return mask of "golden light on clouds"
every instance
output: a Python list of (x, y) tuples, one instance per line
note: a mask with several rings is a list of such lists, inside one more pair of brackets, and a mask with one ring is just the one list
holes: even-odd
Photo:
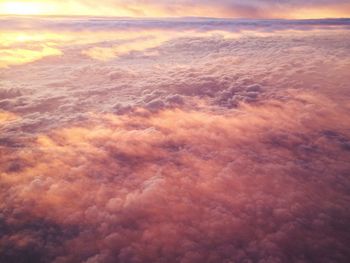
[[(348, 5), (343, 8), (338, 8), (334, 9), (326, 7), (304, 8), (300, 8), (293, 10), (291, 10), (287, 15), (286, 13), (285, 18), (292, 19), (308, 19), (329, 18), (340, 18), (349, 17), (349, 13), (350, 5)], [(279, 15), (275, 13), (274, 17), (279, 17)]]
[(21, 48), (5, 49), (0, 49), (0, 68), (4, 68), (8, 67), (12, 65), (19, 65), (32, 62), (43, 58), (49, 56), (55, 56), (60, 55), (63, 53), (61, 51), (55, 48), (50, 47), (46, 46), (43, 46), (43, 47), (37, 50), (25, 49)]
[[(77, 32), (71, 31), (28, 30), (24, 31), (15, 31), (8, 30), (0, 31), (0, 68), (6, 68), (10, 66), (26, 64), (46, 57), (63, 55), (63, 48), (72, 45), (89, 45), (89, 47), (82, 49), (81, 54), (90, 58), (102, 61), (106, 61), (135, 52), (139, 52), (158, 47), (168, 41), (175, 38), (185, 37), (190, 35), (202, 38), (208, 37), (219, 36), (225, 38), (237, 38), (244, 35), (239, 33), (215, 30), (206, 32), (197, 32), (193, 30), (176, 31), (154, 30), (140, 30), (130, 31), (122, 30), (94, 32), (86, 30)], [(112, 41), (112, 40), (123, 42), (109, 46), (103, 45), (96, 44), (102, 41)], [(245, 34), (252, 34), (256, 35), (256, 32), (245, 32)]]
[(0, 111), (0, 125), (5, 124), (6, 124), (6, 122), (12, 121), (18, 118), (18, 116), (17, 116), (13, 113), (4, 111)]

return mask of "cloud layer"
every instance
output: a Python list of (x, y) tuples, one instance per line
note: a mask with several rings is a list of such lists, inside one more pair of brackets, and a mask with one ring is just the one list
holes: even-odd
[(2, 168), (2, 227), (5, 234), (1, 240), (1, 256), (3, 261), (15, 260), (22, 261), (29, 255), (34, 262), (242, 262), (346, 262), (350, 255), (347, 244), (349, 236), (349, 216), (348, 205), (350, 143), (348, 129), (349, 113), (326, 99), (308, 95), (298, 96), (284, 104), (274, 100), (261, 106), (241, 106), (240, 112), (229, 110), (224, 115), (199, 111), (166, 110), (156, 113), (140, 110), (132, 114), (118, 117), (114, 115), (96, 116), (78, 126), (60, 129), (39, 137), (27, 147), (5, 152)]
[[(19, 63), (4, 63), (0, 70), (0, 201), (0, 262), (110, 263), (167, 262), (226, 262), (297, 262), (349, 262), (350, 217), (349, 204), (350, 141), (349, 88), (350, 54), (348, 20), (283, 21), (194, 19), (141, 20), (75, 19), (25, 19), (2, 18), (0, 50), (13, 50), (11, 58)], [(18, 60), (16, 50), (35, 50), (40, 53), (45, 46), (59, 53), (34, 57), (30, 60)]]

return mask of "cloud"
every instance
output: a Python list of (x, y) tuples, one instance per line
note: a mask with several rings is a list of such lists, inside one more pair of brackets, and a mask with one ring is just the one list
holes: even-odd
[[(348, 91), (349, 75), (349, 47), (348, 20), (277, 21), (208, 19), (178, 19), (120, 20), (80, 18), (3, 18), (0, 27), (4, 38), (1, 48), (35, 49), (43, 43), (62, 52), (61, 56), (48, 56), (32, 62), (0, 69), (0, 180), (0, 230), (0, 262), (249, 262), (347, 262), (350, 255), (348, 247), (349, 151), (350, 140)], [(107, 60), (94, 59), (81, 53), (98, 48), (112, 50)], [(155, 45), (144, 45), (143, 41), (157, 40), (165, 34)]]
[[(87, 20), (83, 31), (83, 20), (67, 19), (24, 19), (23, 23), (32, 29), (28, 33), (19, 26), (10, 34), (4, 29), (6, 49), (20, 47), (24, 49), (40, 47), (43, 42), (60, 51), (63, 55), (45, 57), (33, 62), (20, 65), (14, 65), (1, 71), (2, 90), (20, 90), (20, 96), (7, 95), (0, 100), (1, 108), (7, 111), (26, 116), (21, 123), (16, 123), (11, 128), (29, 133), (42, 131), (85, 118), (90, 111), (123, 113), (133, 111), (134, 107), (146, 107), (153, 110), (176, 107), (194, 108), (198, 106), (193, 100), (200, 98), (206, 100), (210, 105), (229, 108), (235, 107), (242, 102), (258, 103), (267, 98), (285, 98), (287, 89), (314, 89), (315, 84), (321, 86), (332, 85), (345, 86), (347, 82), (347, 47), (340, 44), (349, 41), (346, 32), (348, 25), (347, 20), (289, 21), (234, 21), (203, 19), (165, 20), (163, 24), (158, 20), (127, 20), (122, 23), (108, 20)], [(112, 50), (111, 56), (105, 62), (91, 58), (81, 53), (97, 48)], [(258, 91), (248, 91), (250, 85), (258, 85), (262, 88)], [(152, 46), (143, 45), (143, 41), (152, 41)], [(5, 24), (22, 19), (7, 19)], [(121, 55), (117, 53), (118, 49), (126, 47)], [(175, 103), (170, 97), (182, 98)], [(112, 32), (105, 31), (104, 27), (109, 29), (116, 27)], [(42, 28), (53, 28), (49, 33)]]
[[(216, 36), (232, 39), (251, 35), (255, 36), (271, 34), (290, 30), (307, 31), (317, 30), (323, 27), (328, 28), (333, 25), (335, 29), (349, 29), (349, 19), (299, 20), (248, 20), (244, 19), (236, 20), (204, 19), (193, 18), (181, 19), (157, 19), (141, 20), (126, 18), (113, 20), (104, 18), (83, 20), (78, 18), (42, 18), (38, 19), (29, 17), (18, 18), (8, 17), (1, 18), (0, 51), (1, 56), (0, 63), (1, 68), (29, 63), (48, 57), (54, 57), (61, 56), (69, 51), (71, 47), (78, 47), (82, 49), (80, 53), (85, 56), (102, 61), (107, 61), (122, 56), (142, 53), (150, 57), (157, 55), (157, 51), (153, 50), (174, 39), (186, 38), (189, 36), (201, 38)], [(154, 51), (147, 54), (147, 50)]]
[[(241, 105), (240, 112), (228, 111), (223, 115), (214, 112), (166, 110), (155, 113), (143, 110), (119, 117), (114, 115), (91, 116), (90, 120), (75, 127), (59, 129), (38, 137), (36, 141), (24, 148), (9, 152), (2, 166), (3, 202), (3, 226), (6, 234), (1, 238), (2, 259), (13, 259), (13, 254), (20, 262), (27, 255), (38, 261), (69, 262), (113, 262), (117, 260), (128, 262), (166, 261), (171, 262), (201, 262), (234, 261), (254, 259), (263, 262), (287, 261), (287, 251), (292, 251), (294, 261), (329, 261), (346, 262), (348, 257), (346, 223), (338, 218), (349, 218), (346, 199), (348, 183), (346, 172), (350, 168), (346, 161), (350, 156), (348, 149), (341, 146), (334, 137), (349, 141), (349, 134), (344, 132), (349, 122), (347, 113), (326, 99), (308, 93), (283, 103), (272, 101), (260, 106)], [(337, 161), (331, 156), (342, 156)]]
[(16, 119), (16, 115), (10, 112), (5, 112), (1, 111), (0, 114), (0, 123), (5, 123), (12, 120)]
[(9, 88), (11, 89), (0, 89), (0, 99), (5, 99), (18, 97), (22, 95), (20, 90), (12, 88), (13, 89)]
[(13, 65), (18, 65), (31, 62), (37, 60), (44, 58), (42, 57), (51, 56), (55, 56), (63, 54), (58, 50), (50, 47), (44, 47), (40, 50), (20, 49), (1, 49), (0, 52), (1, 59), (0, 60), (0, 68), (3, 67), (7, 67)]

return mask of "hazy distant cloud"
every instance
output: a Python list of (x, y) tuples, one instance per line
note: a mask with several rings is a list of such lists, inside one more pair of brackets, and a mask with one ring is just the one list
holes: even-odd
[[(338, 20), (294, 21), (285, 20), (265, 21), (194, 19), (141, 20), (77, 19), (62, 18), (58, 19), (2, 18), (4, 49), (20, 46), (24, 50), (41, 50), (43, 43), (59, 51), (60, 55), (41, 57), (36, 61), (16, 61), (16, 55), (12, 59), (17, 63), (1, 70), (0, 106), (4, 110), (27, 115), (21, 123), (14, 123), (8, 131), (19, 130), (26, 133), (37, 132), (75, 120), (80, 120), (90, 111), (124, 113), (133, 111), (135, 107), (144, 107), (154, 110), (179, 107), (190, 108), (196, 107), (195, 99), (206, 99), (210, 105), (228, 108), (236, 107), (242, 102), (254, 103), (270, 98), (285, 96), (286, 89), (305, 88), (311, 89), (315, 83), (346, 85), (347, 68), (339, 68), (342, 64), (346, 65), (348, 49), (347, 45), (340, 45), (350, 40), (347, 33), (337, 34), (338, 30), (349, 30), (349, 19)], [(334, 70), (324, 69), (325, 65), (331, 65)], [(296, 30), (295, 34), (285, 33), (291, 29)], [(322, 34), (316, 33), (323, 28), (327, 29)], [(255, 85), (261, 89), (252, 90)], [(6, 27), (11, 24), (12, 31)], [(28, 29), (23, 28), (24, 23)]]

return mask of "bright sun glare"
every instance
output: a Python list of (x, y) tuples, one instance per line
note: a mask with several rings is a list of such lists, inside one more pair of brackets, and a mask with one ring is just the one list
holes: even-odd
[(4, 2), (0, 8), (2, 12), (7, 14), (24, 15), (36, 15), (45, 13), (47, 11), (47, 6), (41, 3), (31, 2)]

